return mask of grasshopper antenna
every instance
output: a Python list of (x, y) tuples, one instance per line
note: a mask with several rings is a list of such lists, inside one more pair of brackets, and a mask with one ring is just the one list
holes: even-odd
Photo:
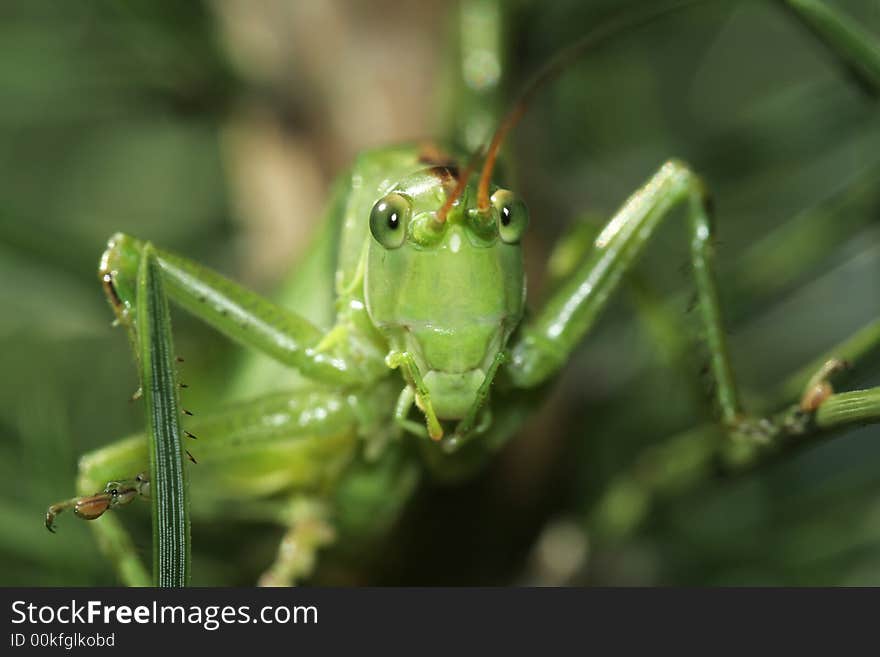
[(470, 158), (464, 169), (459, 174), (456, 186), (436, 214), (436, 219), (437, 223), (441, 224), (445, 222), (448, 213), (457, 200), (461, 197), (470, 177), (483, 157), (485, 151), (484, 147), (480, 147)]
[(686, 8), (705, 0), (687, 0), (687, 1), (639, 11), (623, 13), (602, 24), (562, 50), (540, 69), (526, 86), (512, 107), (502, 120), (493, 135), (487, 150), (478, 185), (477, 198), (477, 209), (483, 213), (488, 212), (490, 203), (489, 188), (493, 171), (500, 148), (509, 132), (520, 120), (530, 105), (537, 92), (563, 72), (581, 56), (605, 43), (612, 38), (628, 30), (640, 27), (666, 15)]

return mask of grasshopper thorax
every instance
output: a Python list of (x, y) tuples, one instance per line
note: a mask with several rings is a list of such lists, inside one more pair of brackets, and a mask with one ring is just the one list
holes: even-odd
[[(367, 310), (373, 323), (387, 339), (393, 352), (408, 352), (414, 359), (439, 419), (460, 420), (477, 401), (477, 393), (491, 367), (523, 315), (525, 285), (520, 237), (527, 223), (527, 209), (511, 192), (495, 188), (491, 210), (479, 212), (475, 204), (475, 186), (458, 189), (458, 171), (453, 167), (435, 167), (419, 171), (400, 181), (389, 193), (375, 202), (370, 215), (370, 238), (365, 280)], [(437, 217), (450, 195), (460, 191), (444, 216)]]

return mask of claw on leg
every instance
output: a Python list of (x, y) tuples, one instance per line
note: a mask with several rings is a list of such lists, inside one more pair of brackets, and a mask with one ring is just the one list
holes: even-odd
[(145, 497), (149, 496), (149, 481), (146, 473), (140, 473), (134, 479), (109, 482), (103, 491), (92, 495), (72, 498), (52, 505), (48, 508), (45, 518), (45, 525), (50, 532), (55, 533), (54, 527), (57, 516), (65, 510), (72, 508), (75, 515), (80, 518), (87, 520), (97, 519), (109, 509), (114, 507), (127, 505), (135, 498), (139, 496)]
[(831, 376), (849, 368), (849, 364), (845, 361), (838, 359), (830, 359), (811, 377), (800, 400), (800, 410), (806, 413), (814, 413), (826, 399), (833, 394), (833, 388), (829, 380)]

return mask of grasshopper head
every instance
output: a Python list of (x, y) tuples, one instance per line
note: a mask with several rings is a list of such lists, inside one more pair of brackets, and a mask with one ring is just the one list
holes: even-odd
[(438, 417), (442, 420), (462, 419), (477, 401), (477, 393), (493, 363), (522, 317), (525, 287), (520, 239), (528, 220), (526, 206), (507, 190), (495, 189), (491, 209), (479, 212), (473, 203), (474, 189), (462, 186), (451, 204), (446, 203), (457, 182), (453, 169), (436, 167), (410, 175), (373, 206), (370, 218), (371, 235), (366, 272), (366, 304), (372, 321), (390, 342), (393, 350), (409, 352), (414, 358)]

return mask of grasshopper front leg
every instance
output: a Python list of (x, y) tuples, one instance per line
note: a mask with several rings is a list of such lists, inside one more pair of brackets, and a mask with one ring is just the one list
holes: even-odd
[(97, 494), (75, 497), (68, 500), (51, 505), (47, 511), (45, 521), (46, 527), (50, 532), (55, 533), (54, 525), (58, 515), (65, 510), (72, 509), (77, 517), (88, 520), (97, 519), (110, 509), (127, 505), (138, 497), (149, 498), (149, 478), (147, 473), (139, 473), (134, 479), (108, 482), (103, 491)]
[[(288, 491), (297, 491), (297, 499), (317, 499), (340, 476), (356, 455), (360, 435), (374, 432), (375, 427), (364, 419), (375, 415), (375, 408), (389, 408), (394, 392), (391, 385), (382, 385), (367, 394), (340, 393), (310, 386), (284, 393), (277, 393), (239, 404), (217, 415), (194, 418), (190, 423), (191, 433), (199, 438), (190, 446), (198, 462), (191, 474), (193, 515), (199, 518), (214, 518), (221, 520), (241, 509), (245, 517), (269, 520), (293, 531), (302, 517), (285, 507), (279, 510), (270, 498)], [(130, 537), (115, 514), (88, 514), (93, 510), (101, 510), (104, 493), (94, 494), (95, 490), (110, 489), (121, 473), (136, 472), (145, 467), (147, 460), (146, 437), (135, 435), (86, 455), (81, 459), (78, 486), (83, 497), (53, 505), (49, 512), (54, 515), (81, 502), (83, 511), (77, 516), (90, 520), (101, 550), (109, 559), (125, 584), (140, 586), (150, 585), (151, 580)], [(296, 562), (290, 567), (282, 549), (279, 581), (287, 581), (287, 569), (300, 578), (306, 574), (305, 564)], [(148, 494), (148, 482), (135, 479), (140, 496)], [(309, 543), (315, 551), (327, 541)]]
[(695, 277), (699, 314), (710, 356), (710, 369), (716, 383), (716, 396), (723, 424), (734, 437), (760, 441), (768, 439), (781, 429), (768, 421), (749, 417), (743, 411), (732, 372), (713, 270), (714, 259), (709, 199), (702, 181), (682, 162), (669, 161), (638, 191), (624, 205), (599, 234), (589, 255), (559, 287), (546, 304), (524, 328), (519, 339), (511, 348), (511, 360), (507, 367), (514, 384), (524, 388), (537, 387), (559, 370), (574, 348), (593, 326), (611, 295), (618, 287), (622, 278), (636, 263), (659, 225), (679, 206), (685, 205), (693, 273)]
[[(297, 370), (309, 379), (323, 383), (339, 385), (358, 385), (383, 375), (385, 370), (383, 362), (337, 350), (328, 350), (321, 347), (325, 333), (306, 319), (252, 292), (217, 273), (181, 256), (157, 249), (155, 253), (169, 298), (177, 304), (220, 332), (245, 346), (261, 352)], [(111, 238), (101, 260), (99, 276), (108, 298), (120, 323), (133, 330), (136, 296), (135, 281), (144, 243), (127, 235), (117, 234)]]
[[(274, 304), (190, 260), (162, 251), (151, 251), (170, 298), (219, 331), (294, 368), (315, 381), (347, 389), (349, 394), (328, 399), (333, 393), (308, 390), (302, 400), (296, 395), (257, 401), (232, 413), (190, 424), (188, 435), (214, 435), (215, 441), (203, 441), (196, 450), (201, 473), (214, 467), (215, 483), (211, 493), (236, 498), (265, 494), (290, 486), (314, 487), (323, 476), (339, 473), (341, 463), (350, 460), (352, 444), (359, 431), (360, 418), (377, 416), (371, 409), (353, 410), (367, 398), (381, 397), (382, 385), (361, 396), (354, 390), (386, 372), (382, 360), (372, 360), (345, 344), (342, 349), (323, 348), (324, 333), (305, 319)], [(86, 456), (81, 463), (79, 497), (51, 506), (47, 515), (47, 526), (52, 530), (55, 516), (68, 507), (84, 519), (96, 519), (121, 500), (131, 501), (130, 489), (140, 491), (139, 486), (127, 486), (119, 498), (119, 488), (105, 482), (146, 469), (146, 442), (141, 436)], [(128, 330), (133, 347), (138, 348), (138, 272), (145, 256), (145, 244), (123, 234), (112, 237), (101, 261), (99, 275), (116, 317)], [(101, 550), (110, 556), (125, 583), (147, 586), (151, 581), (129, 538), (117, 519), (106, 515), (94, 524)], [(252, 449), (242, 444), (252, 439), (259, 441)], [(323, 438), (320, 445), (312, 445), (311, 439)]]
[(153, 551), (153, 582), (155, 586), (176, 587), (189, 585), (190, 568), (189, 487), (182, 457), (179, 402), (173, 357), (174, 352), (167, 301), (162, 284), (162, 279), (152, 246), (144, 244), (137, 270), (135, 304), (137, 321), (129, 324), (129, 333), (139, 371), (144, 400), (149, 451), (149, 477), (140, 474), (131, 481), (110, 481), (101, 493), (73, 499), (51, 506), (46, 514), (46, 527), (52, 532), (55, 516), (66, 508), (72, 507), (77, 516), (90, 520), (95, 520), (111, 507), (130, 503), (139, 494), (145, 495), (151, 480), (154, 493), (152, 499)]

